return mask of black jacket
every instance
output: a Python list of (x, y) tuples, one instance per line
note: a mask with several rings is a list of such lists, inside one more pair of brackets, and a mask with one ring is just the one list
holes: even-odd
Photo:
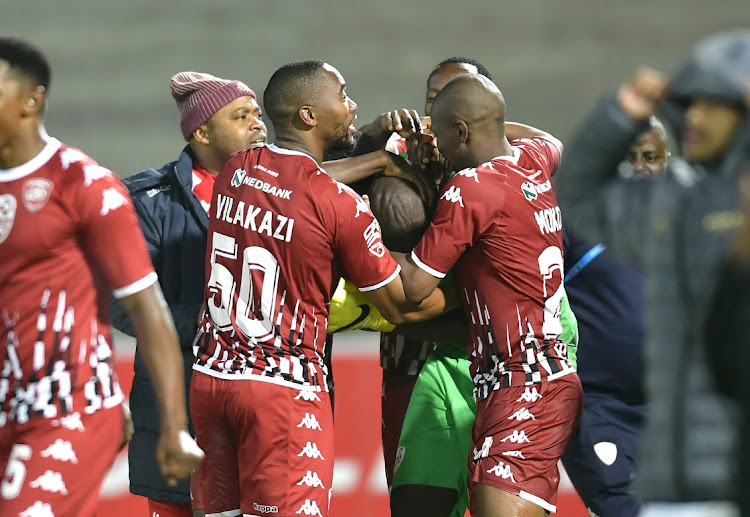
[[(192, 345), (197, 327), (196, 321), (203, 299), (208, 215), (192, 192), (192, 157), (187, 147), (175, 162), (168, 163), (159, 170), (148, 169), (123, 180), (132, 198), (164, 296), (172, 314), (179, 336), (183, 356), (186, 400), (188, 395), (193, 361)], [(132, 493), (165, 502), (190, 503), (189, 481), (185, 480), (171, 488), (160, 474), (155, 458), (155, 449), (160, 428), (157, 400), (147, 368), (137, 348), (135, 359), (135, 374), (130, 395), (130, 405), (134, 419), (135, 432), (129, 447), (130, 489)], [(132, 326), (120, 304), (113, 304), (112, 325), (129, 335), (135, 335)]]

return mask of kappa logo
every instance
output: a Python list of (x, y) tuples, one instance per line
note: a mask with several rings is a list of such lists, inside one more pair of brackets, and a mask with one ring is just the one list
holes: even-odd
[(297, 486), (305, 485), (309, 487), (317, 488), (321, 488), (326, 489), (322, 482), (317, 472), (313, 472), (308, 470), (301, 480), (301, 481), (297, 483)]
[(235, 170), (232, 178), (230, 184), (233, 187), (237, 187), (241, 186), (247, 174), (245, 170), (239, 168)]
[(325, 460), (316, 443), (311, 443), (309, 440), (297, 456), (300, 457), (304, 455), (312, 459), (320, 459)]
[(259, 504), (254, 502), (253, 505), (254, 510), (263, 513), (278, 513), (279, 511), (278, 506), (265, 505)]
[(41, 452), (41, 457), (51, 457), (55, 460), (77, 464), (78, 462), (76, 455), (72, 447), (71, 442), (60, 439), (56, 439), (54, 443), (49, 446), (48, 448)]
[(382, 258), (385, 254), (386, 250), (382, 242), (381, 231), (378, 221), (374, 218), (373, 220), (363, 233), (366, 244), (370, 252), (378, 258)]
[(25, 207), (30, 213), (35, 213), (41, 210), (46, 204), (49, 199), (54, 186), (52, 182), (45, 178), (32, 178), (25, 182), (22, 189), (22, 200)]
[(361, 213), (368, 213), (371, 211), (370, 210), (367, 204), (364, 200), (364, 199), (358, 196), (356, 199), (356, 211), (355, 218), (358, 218)]
[(512, 472), (509, 464), (505, 464), (501, 460), (497, 465), (487, 470), (487, 473), (494, 473), (498, 477), (505, 479), (510, 479), (514, 483), (516, 483)]
[(520, 409), (515, 413), (508, 418), (509, 420), (524, 421), (530, 419), (535, 420), (534, 415), (529, 412), (526, 407)]
[(394, 475), (399, 468), (405, 456), (405, 447), (401, 446), (402, 447), (398, 447), (396, 454), (395, 462), (393, 470)]
[(519, 431), (515, 430), (509, 435), (500, 441), (503, 442), (509, 441), (513, 443), (531, 443), (524, 430)]
[(547, 181), (541, 184), (537, 184), (530, 182), (525, 182), (521, 184), (521, 191), (526, 199), (529, 201), (533, 201), (537, 199), (540, 194), (547, 192), (552, 188), (550, 180)]
[(41, 502), (42, 501), (36, 501), (34, 504), (19, 514), (19, 517), (55, 517), (50, 504)]
[(319, 397), (315, 392), (311, 391), (300, 390), (299, 394), (295, 398), (294, 400), (317, 401), (322, 401)]
[(538, 393), (536, 386), (531, 388), (526, 387), (523, 395), (515, 402), (520, 402), (533, 403), (537, 401), (542, 398), (542, 395)]
[(486, 458), (489, 456), (490, 450), (493, 444), (493, 437), (489, 436), (485, 438), (480, 450), (474, 448), (473, 453), (473, 457), (474, 461), (475, 461), (481, 458)]
[(75, 412), (68, 415), (62, 417), (58, 420), (54, 420), (50, 423), (54, 426), (62, 427), (68, 430), (77, 430), (84, 433), (85, 429), (82, 423), (81, 416), (79, 412)]
[(316, 414), (311, 414), (306, 412), (302, 420), (297, 426), (299, 428), (304, 426), (309, 429), (318, 430), (322, 430), (322, 429), (315, 415)]
[(127, 198), (115, 188), (107, 188), (102, 193), (102, 207), (99, 215), (104, 216), (113, 211), (127, 204)]
[(444, 199), (450, 202), (454, 203), (458, 202), (461, 207), (464, 207), (463, 201), (461, 195), (461, 189), (453, 184), (449, 189), (444, 192), (440, 199)]
[(33, 488), (39, 488), (45, 491), (55, 493), (60, 493), (64, 495), (68, 494), (65, 484), (60, 473), (49, 470), (46, 470), (44, 474), (35, 480), (30, 482), (29, 485)]
[(95, 181), (102, 179), (111, 175), (112, 173), (107, 169), (97, 164), (88, 164), (83, 167), (84, 177), (84, 186), (89, 186)]
[(300, 509), (295, 512), (297, 514), (317, 516), (322, 517), (322, 515), (316, 501), (315, 500), (305, 499), (305, 502), (301, 505)]
[(476, 183), (479, 183), (478, 175), (477, 173), (477, 169), (475, 168), (469, 168), (458, 172), (456, 175), (459, 176), (463, 176), (474, 179)]
[(525, 458), (521, 450), (514, 450), (512, 451), (508, 451), (502, 452), (502, 456), (503, 455), (511, 457), (517, 457), (522, 459), (526, 459)]
[(12, 228), (15, 218), (17, 206), (16, 198), (11, 194), (0, 195), (0, 243), (6, 240)]
[(86, 156), (80, 151), (76, 149), (72, 148), (67, 148), (60, 152), (61, 164), (64, 170), (67, 170), (72, 163), (74, 163), (85, 160)]

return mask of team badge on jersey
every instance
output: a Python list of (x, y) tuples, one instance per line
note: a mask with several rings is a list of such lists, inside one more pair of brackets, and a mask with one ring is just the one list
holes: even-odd
[(3, 195), (0, 195), (0, 243), (6, 240), (12, 228), (14, 222), (17, 205), (17, 202), (15, 198), (12, 194), (7, 194)]
[(43, 178), (32, 178), (25, 182), (22, 189), (22, 201), (26, 209), (31, 213), (35, 213), (41, 210), (46, 204), (49, 199), (54, 186), (50, 180)]

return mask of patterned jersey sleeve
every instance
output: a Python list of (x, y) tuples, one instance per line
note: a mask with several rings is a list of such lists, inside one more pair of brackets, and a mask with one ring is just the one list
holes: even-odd
[(475, 244), (488, 225), (489, 217), (485, 217), (489, 209), (496, 209), (502, 205), (502, 199), (487, 200), (482, 195), (482, 189), (478, 182), (476, 169), (466, 169), (456, 174), (446, 185), (442, 192), (434, 218), (424, 235), (412, 252), (412, 257), (417, 266), (433, 276), (443, 278), (467, 248)]
[(345, 185), (339, 183), (332, 189), (331, 206), (335, 223), (334, 247), (336, 255), (343, 267), (348, 278), (362, 291), (370, 291), (385, 286), (398, 275), (400, 268), (383, 244), (379, 223), (373, 216), (364, 200), (355, 192)]
[(116, 298), (122, 298), (139, 292), (155, 283), (157, 279), (132, 202), (127, 190), (120, 180), (107, 169), (92, 162), (84, 164), (71, 171), (71, 188), (74, 192), (70, 209), (78, 228), (85, 251), (92, 259), (98, 269), (105, 277)]
[(512, 145), (516, 146), (523, 145), (524, 149), (528, 156), (532, 157), (538, 164), (550, 177), (554, 175), (560, 163), (562, 154), (562, 143), (554, 137), (539, 137), (535, 138), (513, 140)]

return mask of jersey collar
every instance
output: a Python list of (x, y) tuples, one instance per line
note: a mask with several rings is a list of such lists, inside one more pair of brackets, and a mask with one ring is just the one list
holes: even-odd
[(60, 148), (62, 144), (59, 140), (45, 135), (44, 139), (46, 143), (45, 147), (33, 158), (25, 163), (9, 169), (0, 169), (0, 182), (8, 182), (23, 178), (37, 171), (49, 161)]

